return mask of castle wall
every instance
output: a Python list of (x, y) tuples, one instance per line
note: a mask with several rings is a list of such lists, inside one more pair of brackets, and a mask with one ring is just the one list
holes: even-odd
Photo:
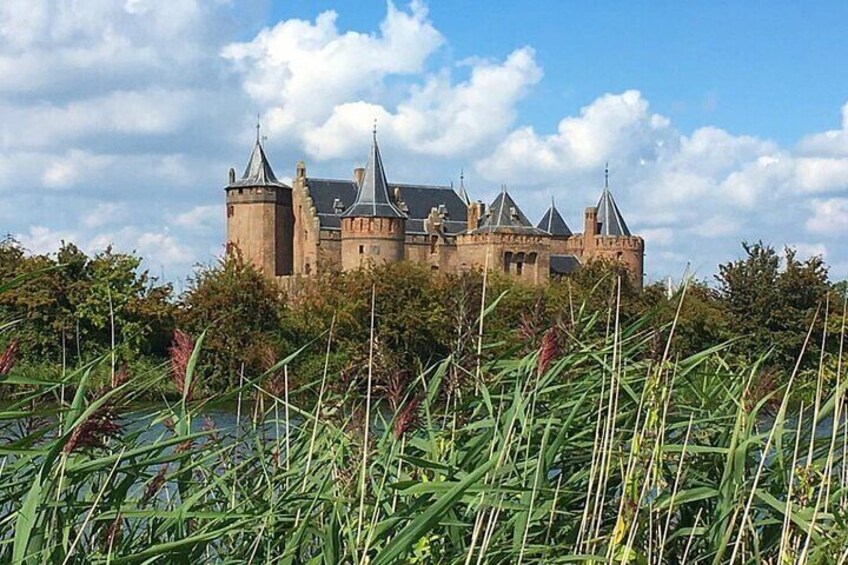
[(457, 236), (457, 254), (461, 269), (462, 265), (486, 267), (493, 271), (499, 271), (517, 279), (532, 284), (543, 284), (549, 279), (550, 263), (549, 237), (536, 235), (500, 233), (466, 234)]
[(454, 237), (446, 238), (440, 235), (432, 234), (433, 235), (416, 234), (406, 236), (404, 243), (404, 254), (405, 260), (430, 266), (430, 270), (448, 272), (457, 270), (456, 260), (457, 250)]

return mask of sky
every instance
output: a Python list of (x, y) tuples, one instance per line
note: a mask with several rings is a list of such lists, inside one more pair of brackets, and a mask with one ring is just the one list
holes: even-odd
[(700, 278), (711, 279), (719, 264), (740, 256), (742, 240), (794, 247), (800, 256), (823, 255), (835, 280), (848, 277), (848, 55), (848, 2), (531, 2), (311, 0), (1, 0), (0, 5), (0, 233), (12, 235), (33, 253), (49, 253), (68, 240), (93, 253), (108, 246), (141, 255), (152, 274), (181, 285), (196, 264), (209, 264), (224, 251), (224, 188), (228, 168), (244, 169), (259, 116), (269, 158), (279, 178), (291, 178), (298, 160), (305, 160), (309, 176), (347, 178), (366, 158), (374, 118), (389, 182), (458, 183), (461, 170), (471, 197), (488, 203), (504, 184), (531, 220), (540, 218), (552, 195), (572, 231), (582, 231), (582, 210), (598, 200), (609, 161), (611, 189), (632, 232), (645, 237), (648, 281), (680, 276), (688, 266)]

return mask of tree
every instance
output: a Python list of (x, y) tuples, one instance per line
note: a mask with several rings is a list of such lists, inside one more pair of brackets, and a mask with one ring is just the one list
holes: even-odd
[[(753, 356), (773, 348), (772, 362), (782, 367), (791, 367), (800, 354), (808, 330), (816, 316), (813, 336), (821, 336), (823, 325), (823, 306), (829, 289), (827, 269), (821, 257), (815, 256), (800, 262), (792, 248), (785, 248), (782, 258), (773, 247), (758, 242), (753, 244), (743, 242), (746, 257), (719, 266), (719, 291), (728, 309), (736, 332), (745, 336), (745, 344)], [(817, 365), (818, 339), (812, 339), (808, 345), (805, 365)]]
[(242, 369), (249, 377), (264, 369), (269, 350), (275, 355), (290, 341), (290, 333), (285, 322), (285, 308), (279, 287), (246, 262), (237, 250), (233, 250), (215, 265), (198, 268), (181, 300), (179, 322), (180, 327), (195, 337), (206, 331), (199, 373), (204, 379), (198, 384), (207, 391), (222, 391), (238, 386)]

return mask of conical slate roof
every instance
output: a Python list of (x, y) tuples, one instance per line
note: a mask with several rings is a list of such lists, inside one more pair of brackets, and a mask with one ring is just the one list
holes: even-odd
[(406, 218), (405, 214), (396, 208), (389, 197), (388, 186), (376, 137), (375, 130), (369, 157), (362, 182), (358, 189), (358, 193), (356, 199), (350, 207), (340, 215), (343, 217), (373, 217)]
[(534, 227), (504, 188), (491, 204), (481, 226), (473, 232), (478, 233), (492, 233), (496, 232), (542, 234), (542, 230)]
[(542, 218), (537, 227), (542, 230), (554, 236), (570, 236), (572, 233), (556, 207), (552, 196), (551, 201), (551, 205)]
[(245, 187), (286, 186), (277, 179), (270, 165), (266, 156), (258, 135), (247, 165), (241, 178), (228, 186), (233, 187)]
[(605, 177), (604, 188), (596, 209), (596, 216), (599, 227), (598, 234), (606, 236), (630, 236), (631, 234), (614, 200), (611, 192), (609, 188), (609, 168), (607, 164), (605, 167)]
[(599, 224), (599, 234), (607, 236), (630, 236), (631, 234), (614, 200), (611, 192), (606, 185), (602, 194), (597, 207), (597, 220)]

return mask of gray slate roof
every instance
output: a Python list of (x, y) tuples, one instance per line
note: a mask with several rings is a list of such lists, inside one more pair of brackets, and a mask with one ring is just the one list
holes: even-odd
[(576, 256), (572, 255), (565, 255), (563, 256), (551, 256), (550, 259), (550, 269), (549, 267), (550, 274), (561, 275), (568, 274), (577, 271), (580, 267), (580, 263)]
[(533, 226), (515, 202), (504, 188), (491, 204), (481, 225), (472, 233), (511, 233), (544, 234), (543, 230)]
[[(467, 208), (455, 191), (450, 186), (403, 184), (389, 184), (390, 194), (398, 187), (400, 199), (408, 206), (406, 233), (425, 233), (424, 222), (433, 207), (444, 206), (448, 217), (442, 222), (446, 233), (455, 234), (465, 231), (467, 227)], [(333, 179), (307, 178), (306, 183), (317, 212), (322, 229), (339, 229), (341, 214), (334, 209), (334, 205), (339, 199), (342, 210), (348, 209), (357, 197), (357, 187), (353, 180)]]
[(257, 137), (249, 160), (242, 177), (228, 186), (229, 188), (244, 187), (266, 187), (270, 186), (285, 187), (286, 185), (277, 179), (269, 163), (259, 138)]
[(388, 186), (376, 138), (375, 130), (370, 152), (363, 179), (356, 198), (352, 205), (343, 213), (341, 217), (373, 217), (406, 218), (405, 214), (396, 208), (389, 197)]
[(613, 198), (608, 186), (605, 186), (597, 207), (597, 220), (599, 224), (599, 234), (607, 236), (630, 236), (631, 234)]
[(556, 207), (552, 196), (551, 201), (551, 205), (542, 218), (537, 227), (542, 230), (554, 236), (570, 236), (572, 233)]

